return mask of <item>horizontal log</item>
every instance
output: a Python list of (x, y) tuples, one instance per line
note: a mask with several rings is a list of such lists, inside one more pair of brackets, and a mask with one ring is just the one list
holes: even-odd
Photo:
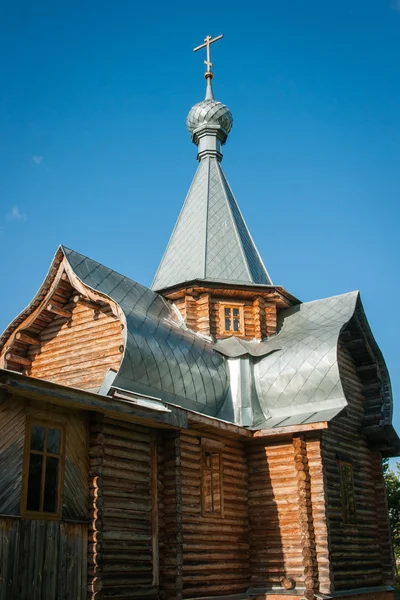
[(72, 312), (58, 306), (57, 306), (53, 303), (49, 303), (46, 307), (47, 311), (51, 312), (58, 315), (69, 319), (72, 315)]
[(41, 339), (35, 338), (23, 332), (17, 332), (15, 336), (16, 339), (21, 342), (27, 344), (35, 346), (40, 346), (42, 342), (41, 343)]
[(27, 366), (31, 366), (32, 362), (29, 358), (23, 357), (10, 352), (7, 352), (4, 358), (8, 361)]

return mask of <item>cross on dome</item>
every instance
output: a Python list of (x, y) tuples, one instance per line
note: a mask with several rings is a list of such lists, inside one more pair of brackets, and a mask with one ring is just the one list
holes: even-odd
[(204, 62), (206, 64), (207, 68), (205, 75), (206, 80), (207, 78), (213, 79), (213, 74), (210, 68), (214, 65), (211, 61), (211, 51), (210, 47), (212, 43), (218, 41), (224, 37), (222, 34), (214, 38), (213, 39), (211, 35), (207, 35), (204, 41), (204, 43), (196, 47), (193, 51), (196, 52), (202, 48), (206, 48), (207, 58)]

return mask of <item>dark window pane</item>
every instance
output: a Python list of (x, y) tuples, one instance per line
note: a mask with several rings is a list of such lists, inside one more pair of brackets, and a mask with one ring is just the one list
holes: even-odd
[(234, 325), (234, 331), (238, 332), (239, 330), (240, 332), (240, 323), (239, 319), (234, 319), (233, 323)]
[(44, 445), (45, 429), (42, 425), (32, 424), (31, 431), (31, 442), (30, 449), (35, 450), (44, 451)]
[(28, 483), (27, 506), (27, 510), (36, 511), (40, 511), (40, 502), (41, 482), (43, 458), (43, 455), (35, 454), (30, 454), (29, 470)]
[(58, 429), (53, 428), (49, 428), (48, 430), (47, 445), (47, 452), (53, 453), (55, 454), (59, 454), (60, 450), (61, 431)]
[(224, 311), (225, 317), (229, 317), (230, 315), (230, 310), (229, 308), (225, 308)]
[(233, 316), (234, 316), (238, 317), (240, 313), (239, 314), (239, 310), (238, 308), (234, 308), (233, 311)]
[(58, 480), (58, 471), (59, 459), (54, 457), (47, 457), (46, 466), (45, 482), (44, 491), (44, 495), (43, 512), (57, 512)]
[(231, 319), (229, 318), (225, 318), (225, 331), (230, 331), (231, 329)]

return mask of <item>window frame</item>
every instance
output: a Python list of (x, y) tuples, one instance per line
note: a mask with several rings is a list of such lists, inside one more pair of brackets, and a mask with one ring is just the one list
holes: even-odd
[[(26, 421), (23, 464), (22, 483), (20, 513), (23, 518), (47, 520), (61, 520), (62, 516), (63, 500), (64, 475), (65, 455), (65, 424), (60, 422), (29, 416)], [(38, 511), (27, 510), (29, 471), (30, 459), (31, 453), (45, 456), (46, 460), (43, 462), (40, 497), (43, 498), (45, 483), (45, 477), (43, 477), (47, 460), (47, 456), (59, 458), (57, 490), (57, 498), (58, 500), (56, 512)], [(47, 450), (41, 451), (31, 451), (31, 438), (33, 425), (38, 425), (46, 428), (44, 448), (46, 448), (47, 440), (47, 430), (50, 428), (59, 429), (61, 433), (60, 440), (60, 450), (58, 454), (47, 452)]]
[[(245, 336), (244, 311), (244, 303), (231, 301), (232, 302), (220, 302), (220, 333), (223, 335), (228, 335)], [(239, 309), (239, 331), (235, 331), (234, 329), (228, 330), (225, 329), (225, 309), (229, 309), (233, 312), (233, 309)], [(233, 313), (231, 317), (232, 321), (233, 326)]]
[[(342, 523), (348, 525), (357, 524), (357, 508), (355, 495), (354, 476), (354, 462), (344, 457), (337, 456), (337, 461), (339, 474), (341, 509), (342, 519)], [(349, 484), (345, 481), (342, 468), (346, 467), (350, 468), (350, 484), (351, 490), (349, 490)], [(352, 500), (349, 496), (349, 491), (352, 495)]]
[[(201, 448), (201, 513), (204, 518), (215, 518), (220, 519), (224, 518), (224, 504), (223, 481), (223, 446), (225, 445), (213, 441), (210, 443), (202, 441)], [(219, 483), (220, 505), (220, 511), (206, 511), (205, 492), (205, 472), (210, 470), (212, 476), (212, 461), (210, 469), (206, 468), (204, 458), (205, 453), (209, 453), (218, 454), (219, 458)]]

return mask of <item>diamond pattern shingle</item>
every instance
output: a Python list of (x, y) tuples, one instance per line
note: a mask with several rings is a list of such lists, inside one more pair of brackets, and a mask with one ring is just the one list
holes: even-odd
[(180, 283), (196, 279), (206, 279), (214, 281), (228, 281), (252, 284), (271, 284), (270, 280), (219, 163), (216, 158), (207, 156), (201, 160), (187, 197), (152, 285), (152, 289), (162, 289)]
[(136, 392), (160, 397), (167, 401), (214, 416), (218, 414), (227, 393), (229, 383), (225, 361), (213, 348), (212, 344), (182, 327), (173, 308), (163, 297), (139, 284), (65, 247), (63, 251), (77, 277), (85, 284), (107, 295), (117, 302), (125, 314), (127, 326), (127, 336), (126, 349), (120, 369), (114, 382), (115, 386)]

